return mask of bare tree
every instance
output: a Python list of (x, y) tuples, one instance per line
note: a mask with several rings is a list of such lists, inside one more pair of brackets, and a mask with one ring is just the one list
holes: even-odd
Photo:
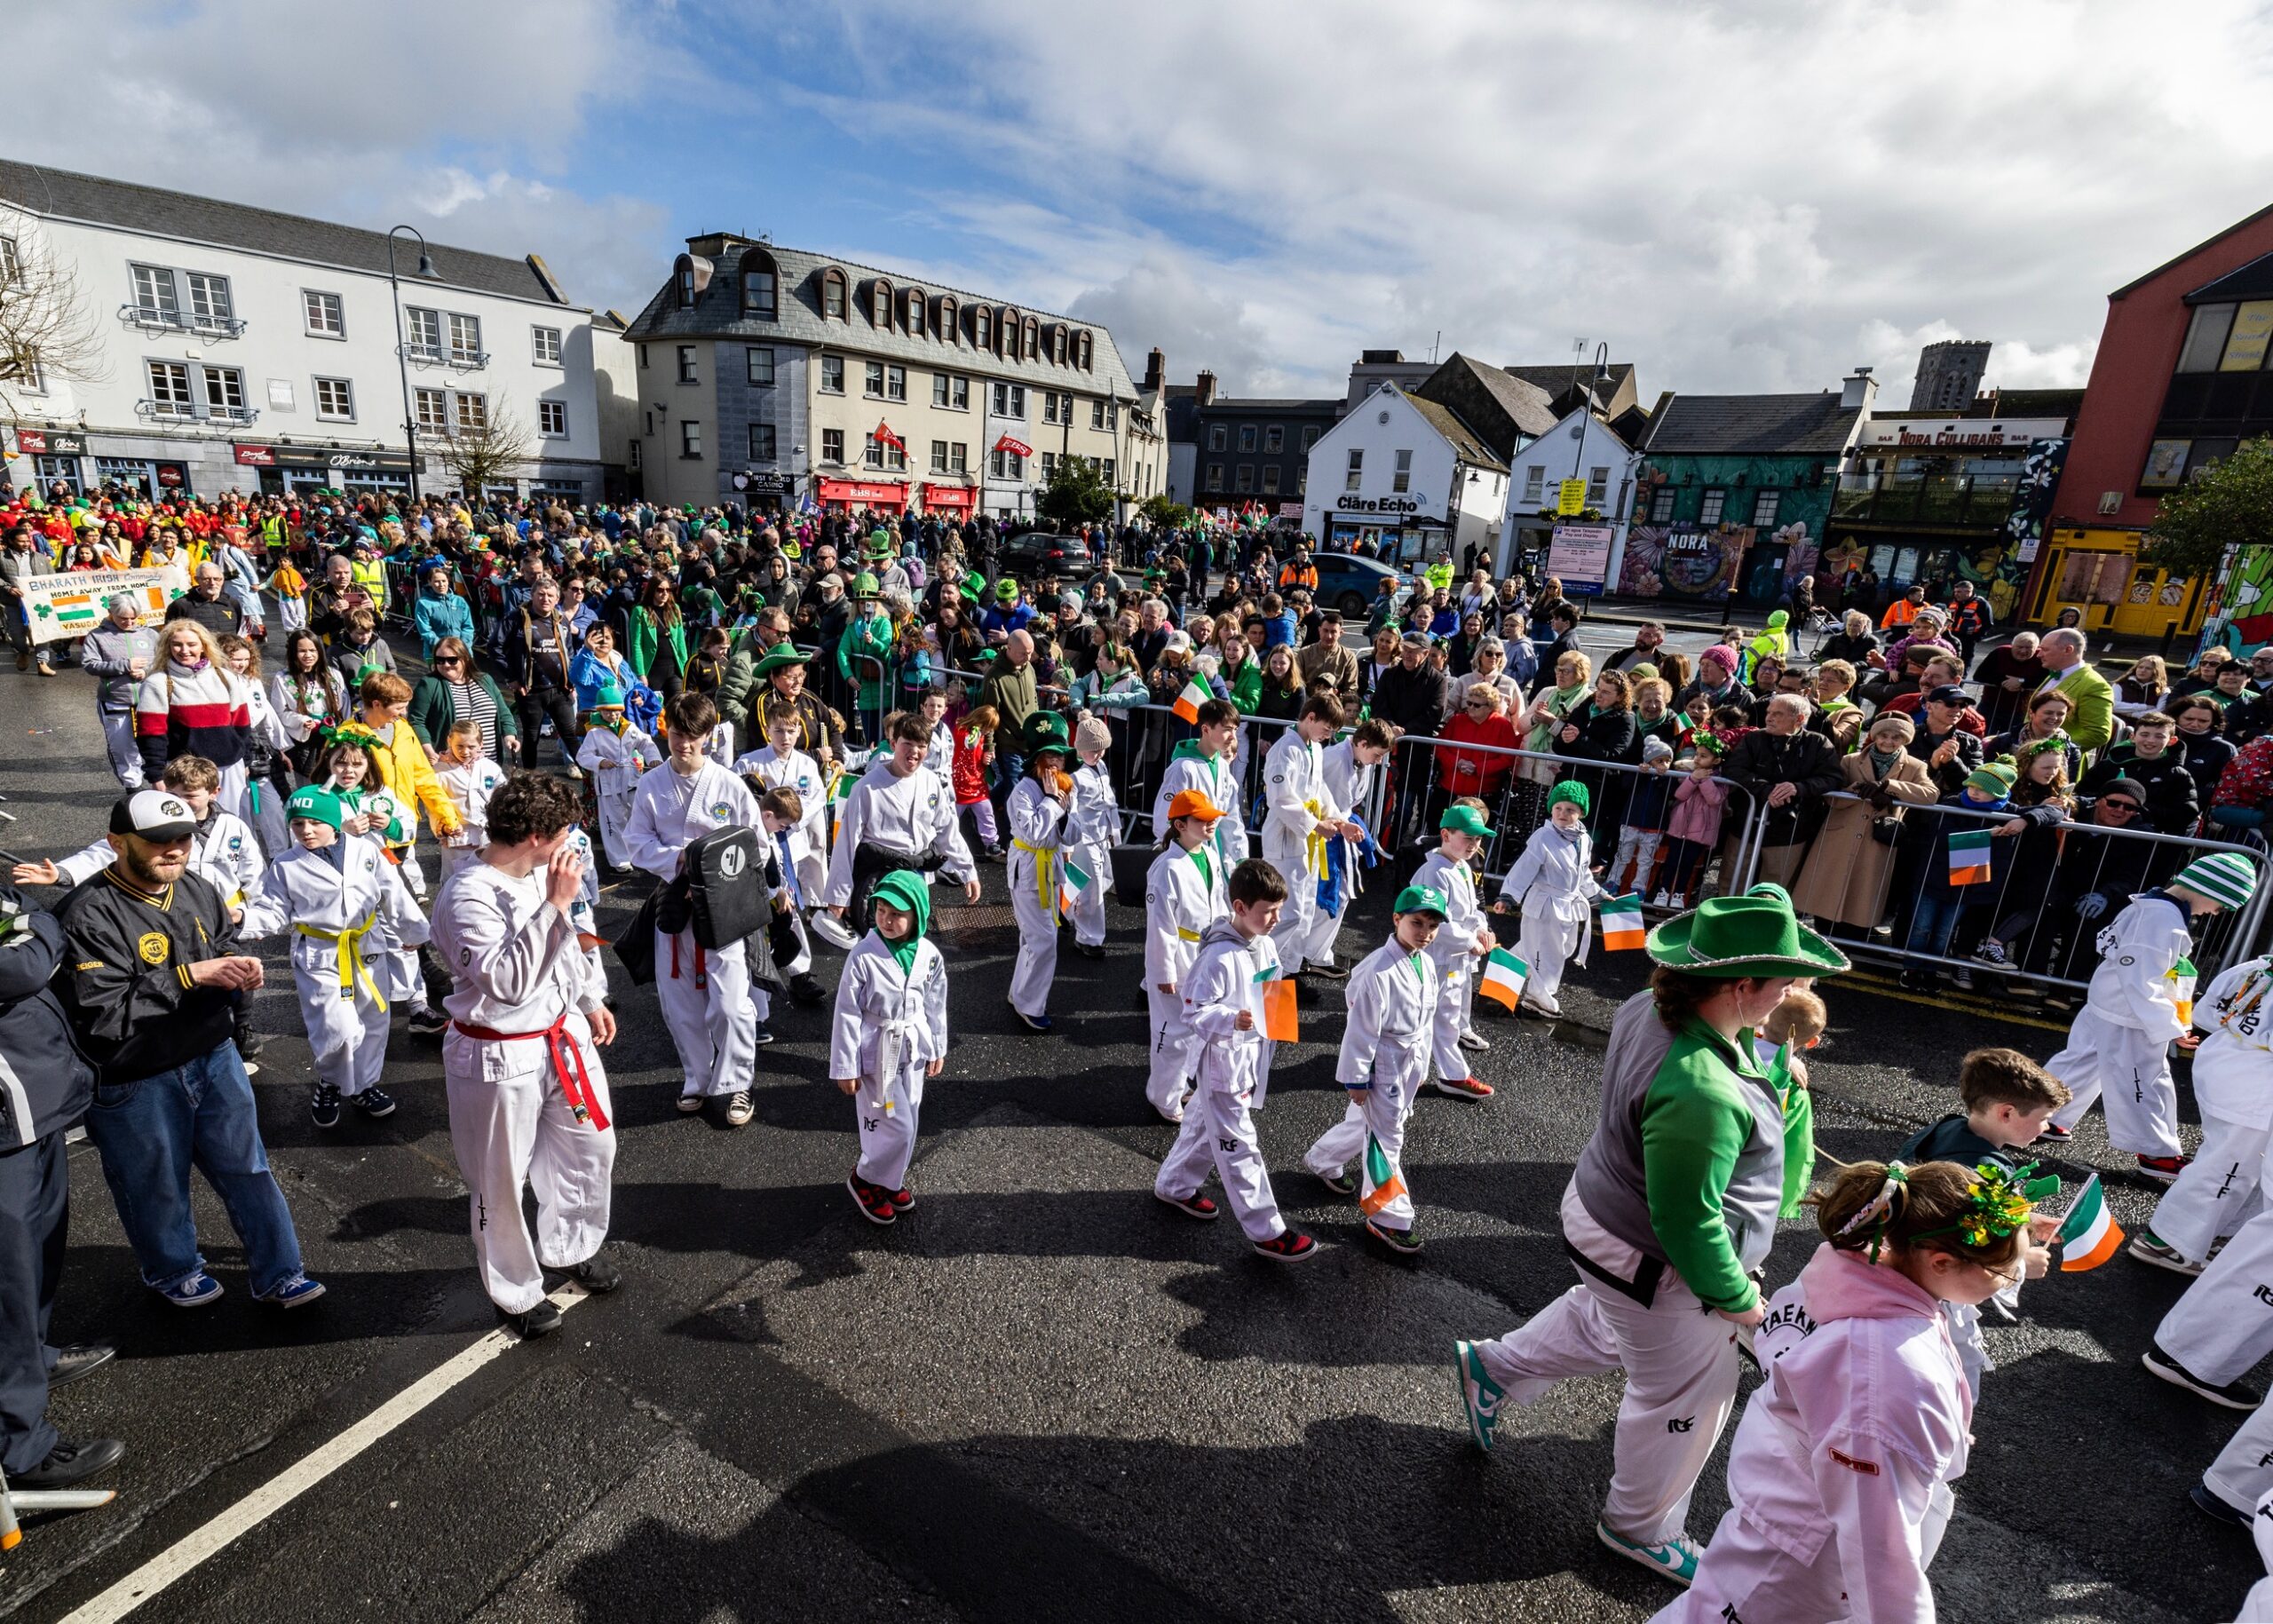
[(104, 345), (91, 302), (83, 296), (76, 269), (55, 253), (39, 220), (21, 210), (0, 205), (0, 413), (12, 419), (25, 415), (38, 416), (36, 396), (57, 382), (91, 383), (104, 376)]
[(466, 495), (478, 499), (490, 485), (511, 479), (532, 461), (535, 445), (526, 427), (502, 401), (486, 400), (479, 422), (469, 424), (462, 421), (440, 435), (440, 458)]

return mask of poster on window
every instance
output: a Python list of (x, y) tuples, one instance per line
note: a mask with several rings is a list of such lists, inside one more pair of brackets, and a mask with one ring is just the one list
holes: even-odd
[(146, 622), (161, 619), (170, 603), (186, 592), (189, 582), (182, 568), (171, 566), (166, 568), (68, 574), (33, 576), (24, 583), (22, 604), (33, 643), (40, 644), (83, 637), (108, 614), (109, 599), (123, 591), (135, 597)]
[(1576, 597), (1600, 596), (1604, 590), (1614, 529), (1611, 526), (1557, 525), (1550, 540), (1548, 573), (1560, 581), (1565, 594)]

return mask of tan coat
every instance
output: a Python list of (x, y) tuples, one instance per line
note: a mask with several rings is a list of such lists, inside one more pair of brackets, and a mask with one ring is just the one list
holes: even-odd
[[(1870, 831), (1880, 812), (1866, 799), (1832, 799), (1830, 814), (1814, 841), (1793, 889), (1794, 912), (1869, 931), (1881, 922), (1894, 865), (1895, 847), (1877, 842)], [(1874, 780), (1866, 751), (1841, 758), (1844, 792), (1865, 797), (1875, 788), (1882, 788), (1898, 804), (1887, 815), (1900, 816), (1902, 804), (1932, 804), (1940, 797), (1925, 763), (1906, 754), (1897, 760), (1882, 783)]]

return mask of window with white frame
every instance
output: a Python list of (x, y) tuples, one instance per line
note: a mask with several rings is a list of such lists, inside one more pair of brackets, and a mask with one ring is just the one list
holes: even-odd
[(216, 274), (191, 272), (185, 276), (188, 287), (191, 311), (194, 320), (208, 323), (226, 323), (234, 319), (228, 277)]
[(242, 375), (238, 368), (205, 366), (201, 368), (208, 410), (217, 416), (243, 413), (245, 404)]
[(16, 242), (12, 236), (0, 235), (0, 286), (12, 285), (20, 279), (21, 271)]
[(135, 305), (142, 315), (177, 321), (179, 315), (178, 297), (173, 272), (170, 268), (139, 265), (131, 265)]
[(1039, 458), (1039, 478), (1042, 483), (1047, 484), (1052, 480), (1055, 476), (1058, 458), (1055, 453), (1041, 452)]
[(890, 400), (904, 401), (907, 398), (907, 368), (903, 366), (895, 365), (886, 368), (885, 386), (885, 396)]
[(562, 365), (562, 332), (558, 327), (532, 326), (532, 353), (534, 365), (558, 367)]
[(844, 432), (840, 429), (826, 429), (821, 432), (821, 460), (826, 464), (841, 465), (844, 463)]
[(1227, 429), (1225, 424), (1210, 424), (1208, 448), (1212, 451), (1220, 452), (1227, 449)]
[(968, 442), (951, 442), (949, 448), (948, 472), (961, 474), (968, 471)]
[(1256, 424), (1248, 424), (1240, 425), (1239, 438), (1239, 449), (1243, 453), (1252, 453), (1256, 450), (1258, 432)]
[(1020, 454), (999, 449), (990, 453), (990, 471), (995, 479), (1023, 479), (1025, 476), (1025, 459)]
[(953, 378), (949, 406), (952, 410), (969, 411), (970, 402), (970, 379), (966, 376), (957, 376)]
[(1544, 501), (1544, 486), (1546, 469), (1543, 464), (1531, 464), (1526, 466), (1521, 500), (1526, 503), (1535, 504)]
[(1315, 445), (1322, 432), (1321, 427), (1316, 424), (1303, 426), (1299, 440), (1299, 448), (1302, 452), (1307, 454)]
[(1110, 488), (1117, 486), (1116, 460), (1113, 458), (1105, 458), (1102, 465), (1102, 472), (1105, 484)]
[(1599, 508), (1606, 500), (1610, 470), (1605, 466), (1589, 467), (1584, 501), (1589, 506)]
[[(1774, 525), (1779, 510), (1781, 491), (1775, 489), (1760, 489), (1755, 494), (1754, 512), (1752, 523), (1755, 527), (1765, 528)], [(1589, 502), (1596, 501), (1590, 487)], [(1604, 471), (1606, 481), (1607, 470)]]
[(949, 375), (936, 372), (932, 377), (932, 404), (935, 408), (946, 408), (949, 406), (951, 380)]
[(1103, 430), (1106, 428), (1106, 402), (1103, 400), (1091, 400), (1090, 405), (1090, 425), (1093, 430)]
[(698, 383), (697, 362), (697, 346), (691, 345), (676, 345), (677, 374), (677, 382), (682, 384), (692, 384)]
[(421, 388), (414, 391), (415, 416), (418, 429), (436, 432), (446, 432), (448, 427), (447, 400), (446, 392), (439, 389)]
[(488, 423), (486, 395), (477, 392), (457, 392), (453, 394), (454, 426), (458, 432), (477, 433), (485, 430)]
[(1052, 391), (1043, 391), (1041, 395), (1041, 421), (1046, 424), (1055, 424), (1059, 422), (1058, 394)]
[(1272, 424), (1264, 428), (1263, 450), (1266, 454), (1283, 454), (1285, 435), (1283, 424)]
[(1725, 503), (1725, 491), (1715, 488), (1703, 492), (1699, 514), (1700, 524), (1712, 525), (1721, 522)]
[(944, 440), (932, 440), (930, 445), (930, 471), (935, 473), (946, 473), (948, 468), (948, 442)]
[(776, 381), (774, 350), (766, 346), (750, 346), (746, 349), (747, 382), (752, 386), (768, 388), (774, 386)]
[(872, 469), (904, 470), (906, 466), (905, 445), (887, 441), (872, 433), (866, 437), (864, 450), (864, 465)]
[(354, 419), (352, 384), (348, 378), (317, 376), (313, 379), (316, 414), (321, 420), (348, 422)]
[(1362, 489), (1363, 463), (1364, 454), (1362, 448), (1353, 448), (1348, 452), (1348, 462), (1345, 478), (1345, 493), (1356, 493)]
[(883, 395), (884, 367), (882, 361), (867, 361), (864, 366), (864, 397), (880, 400)]
[(681, 459), (700, 459), (702, 455), (701, 426), (699, 421), (687, 420), (680, 422)]
[(187, 417), (194, 415), (194, 404), (190, 387), (189, 369), (184, 362), (150, 361), (147, 367), (154, 416), (169, 417)]
[(997, 382), (993, 386), (993, 415), (1024, 420), (1026, 416), (1026, 385), (1010, 384)]
[(439, 360), (442, 353), (441, 331), (441, 313), (437, 310), (417, 307), (405, 307), (406, 345), (414, 356)]
[(1410, 449), (1400, 448), (1396, 451), (1392, 487), (1393, 492), (1399, 493), (1410, 492), (1413, 453)]
[(754, 422), (748, 425), (749, 461), (772, 463), (776, 457), (775, 424)]
[(479, 318), (468, 314), (451, 313), (448, 319), (451, 360), (463, 363), (476, 363), (482, 360)]
[(778, 313), (776, 274), (770, 269), (749, 269), (743, 272), (743, 308), (746, 313), (762, 320), (775, 320)]
[(1262, 471), (1263, 491), (1267, 494), (1276, 494), (1280, 488), (1281, 471), (1279, 464), (1270, 463), (1263, 466)]
[(1673, 518), (1676, 494), (1670, 488), (1660, 488), (1652, 495), (1650, 511), (1650, 523), (1660, 525), (1670, 523)]
[(337, 293), (309, 289), (303, 291), (305, 330), (311, 336), (335, 338), (345, 337), (344, 308), (341, 296)]
[(1252, 463), (1241, 463), (1236, 468), (1236, 491), (1242, 493), (1252, 493), (1255, 488), (1255, 467)]
[(840, 394), (845, 393), (844, 361), (842, 356), (824, 355), (820, 359), (820, 392)]
[(541, 435), (550, 438), (565, 438), (568, 432), (566, 401), (544, 397), (537, 402), (538, 430)]

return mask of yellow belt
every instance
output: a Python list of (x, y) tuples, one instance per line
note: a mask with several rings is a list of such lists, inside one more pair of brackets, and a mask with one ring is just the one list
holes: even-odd
[(1039, 847), (1015, 836), (1011, 844), (1018, 849), (1026, 852), (1035, 858), (1038, 893), (1042, 907), (1057, 917), (1057, 899), (1053, 878), (1053, 868), (1057, 849)]
[(360, 944), (361, 938), (373, 928), (376, 918), (376, 912), (358, 924), (335, 931), (304, 923), (296, 923), (296, 929), (303, 935), (333, 943), (337, 950), (341, 997), (351, 1000), (359, 987), (369, 995), (379, 1012), (385, 1012), (389, 1005), (372, 979)]
[(1176, 928), (1176, 936), (1180, 941), (1187, 943), (1198, 943), (1202, 939), (1200, 933), (1180, 926)]
[(1327, 867), (1327, 839), (1320, 825), (1327, 815), (1324, 804), (1316, 798), (1305, 803), (1305, 810), (1320, 823), (1314, 823), (1306, 836), (1306, 865), (1309, 874), (1314, 878), (1324, 876)]

